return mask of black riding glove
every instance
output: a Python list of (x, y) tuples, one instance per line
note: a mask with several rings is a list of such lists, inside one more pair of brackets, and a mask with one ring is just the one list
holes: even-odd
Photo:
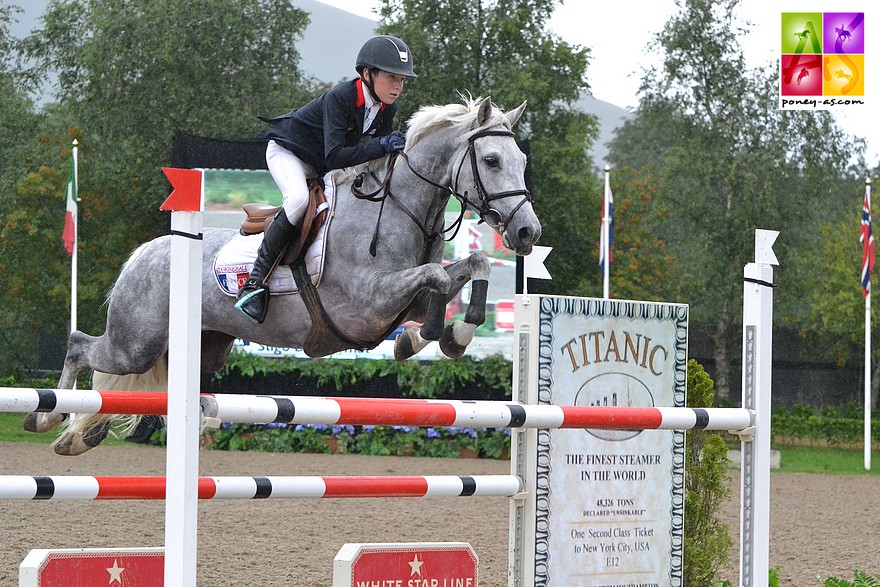
[(382, 136), (379, 140), (380, 145), (384, 152), (389, 153), (402, 151), (405, 147), (406, 139), (404, 133), (398, 131), (394, 131), (388, 135)]

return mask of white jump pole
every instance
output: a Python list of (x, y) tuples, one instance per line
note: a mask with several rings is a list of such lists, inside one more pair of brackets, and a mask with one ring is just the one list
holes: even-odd
[(755, 415), (755, 426), (752, 434), (741, 434), (741, 519), (740, 586), (745, 587), (762, 587), (767, 585), (769, 568), (770, 510), (770, 448), (772, 341), (773, 265), (779, 265), (771, 247), (778, 236), (778, 231), (755, 230), (755, 263), (748, 263), (744, 269), (742, 394), (742, 407), (751, 410)]
[(162, 210), (171, 210), (171, 244), (170, 257), (168, 409), (167, 421), (165, 551), (164, 584), (185, 587), (196, 587), (196, 556), (197, 542), (199, 430), (200, 424), (199, 382), (200, 363), (202, 238), (203, 174), (198, 170), (162, 168), (175, 189), (162, 206)]

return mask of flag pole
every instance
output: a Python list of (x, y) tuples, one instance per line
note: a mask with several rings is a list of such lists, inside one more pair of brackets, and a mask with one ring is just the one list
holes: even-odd
[[(870, 289), (864, 297), (865, 301), (865, 326), (864, 395), (864, 468), (870, 472), (871, 466), (871, 310), (870, 303), (871, 295)], [(870, 215), (870, 190), (871, 180), (869, 176), (866, 180), (865, 205), (868, 209)]]
[(78, 229), (78, 164), (77, 160), (78, 156), (78, 141), (74, 138), (72, 151), (73, 165), (73, 186), (68, 188), (73, 190), (73, 195), (74, 205), (77, 206), (77, 210), (73, 219), (73, 249), (71, 255), (72, 266), (71, 275), (71, 297), (70, 320), (70, 332), (73, 333), (77, 328), (77, 293)]
[(610, 234), (609, 227), (611, 219), (609, 213), (609, 200), (608, 195), (610, 191), (610, 167), (607, 163), (604, 168), (605, 176), (605, 187), (603, 199), (602, 235), (601, 242), (602, 250), (599, 255), (604, 259), (603, 270), (603, 299), (610, 299)]

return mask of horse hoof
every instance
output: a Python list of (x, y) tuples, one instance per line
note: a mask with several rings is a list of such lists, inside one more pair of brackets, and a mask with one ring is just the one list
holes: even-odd
[(395, 337), (394, 356), (395, 361), (400, 362), (412, 357), (416, 352), (413, 347), (411, 337), (404, 332), (399, 334)]
[(47, 432), (66, 419), (67, 414), (59, 414), (37, 413), (35, 412), (27, 414), (23, 421), (22, 425), (24, 430), (33, 433), (42, 433)]
[(456, 342), (454, 334), (453, 325), (448, 325), (445, 328), (439, 343), (440, 348), (444, 355), (450, 358), (460, 358), (464, 353), (467, 347)]
[(58, 440), (54, 447), (55, 453), (64, 456), (78, 456), (97, 446), (105, 439), (109, 432), (110, 426), (110, 422), (105, 422), (87, 430), (83, 433), (67, 433)]

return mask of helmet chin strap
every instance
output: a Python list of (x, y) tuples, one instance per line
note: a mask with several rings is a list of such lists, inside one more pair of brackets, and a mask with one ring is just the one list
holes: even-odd
[(370, 69), (365, 67), (365, 71), (361, 72), (361, 78), (363, 82), (363, 85), (367, 87), (373, 100), (375, 104), (381, 104), (382, 102), (375, 92), (374, 87), (372, 80), (372, 71), (370, 74), (370, 81), (368, 81), (366, 75), (366, 71)]

